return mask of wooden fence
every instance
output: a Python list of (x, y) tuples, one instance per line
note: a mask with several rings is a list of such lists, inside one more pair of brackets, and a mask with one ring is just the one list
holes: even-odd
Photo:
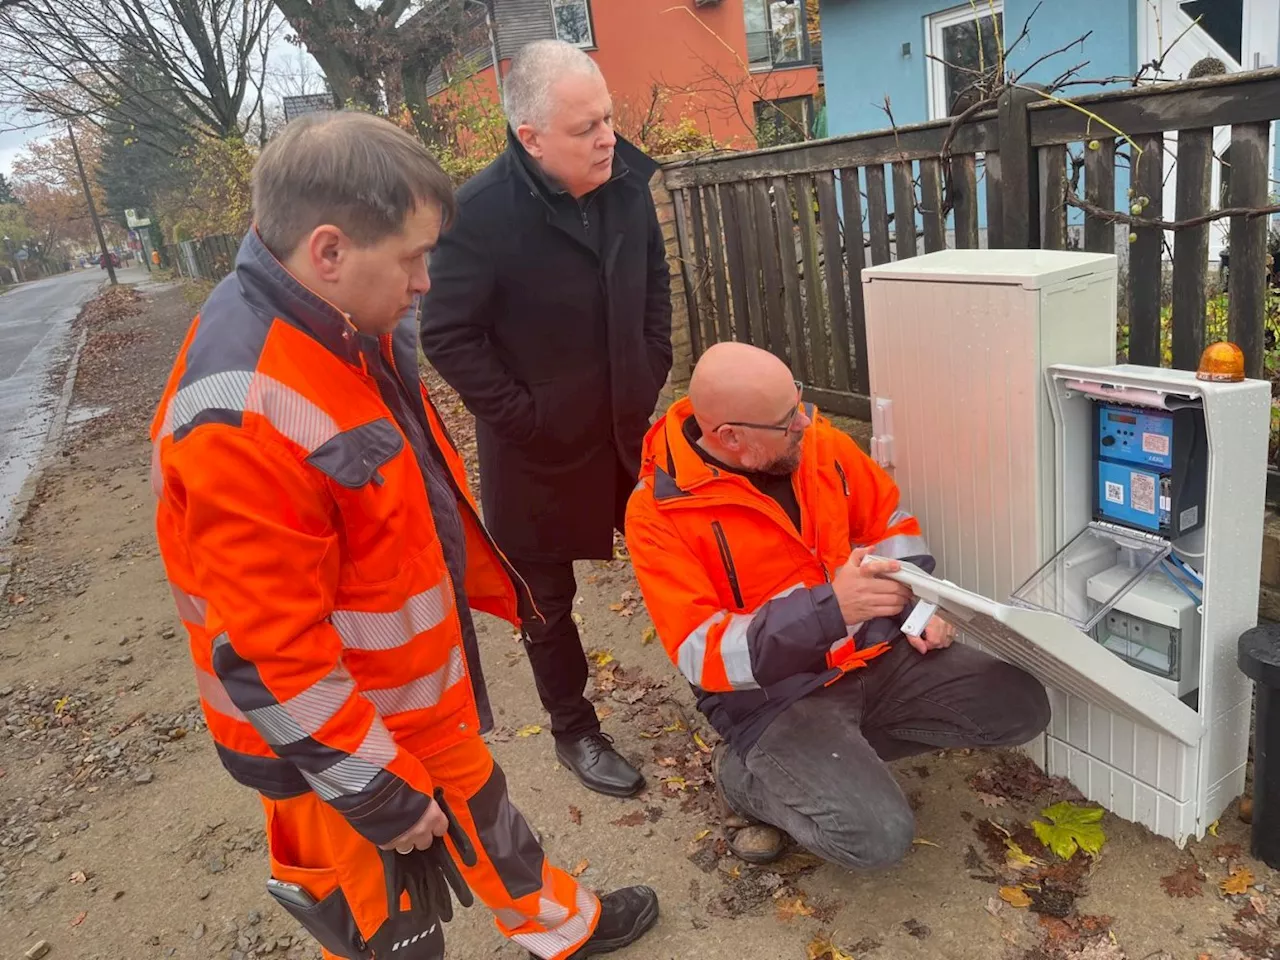
[[(1172, 230), (1135, 224), (1128, 248), (1128, 358), (1135, 363), (1160, 366), (1162, 288), (1171, 275), (1172, 366), (1193, 370), (1205, 343), (1210, 224), (1202, 219), (1220, 206), (1211, 194), (1214, 128), (1230, 127), (1229, 208), (1254, 211), (1230, 216), (1228, 335), (1243, 348), (1249, 376), (1264, 376), (1270, 122), (1280, 117), (1280, 69), (1086, 95), (1069, 106), (1020, 87), (1005, 91), (997, 108), (956, 126), (945, 121), (758, 151), (674, 161), (665, 168), (664, 181), (673, 196), (693, 356), (714, 341), (733, 339), (761, 345), (787, 360), (816, 401), (829, 410), (869, 420), (868, 378), (861, 274), (863, 267), (945, 248), (980, 246), (979, 203), (985, 204), (987, 247), (1067, 249), (1069, 205), (1094, 205), (1082, 224), (1084, 250), (1115, 253), (1117, 226), (1104, 217), (1116, 207), (1117, 167), (1130, 179), (1135, 199), (1147, 197), (1142, 219), (1193, 223)], [(1175, 154), (1176, 210), (1163, 210), (1166, 148)], [(899, 229), (910, 209), (913, 229)]]

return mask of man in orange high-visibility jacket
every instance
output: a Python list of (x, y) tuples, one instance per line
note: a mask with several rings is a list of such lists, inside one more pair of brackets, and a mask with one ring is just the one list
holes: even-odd
[[(598, 897), (548, 862), (533, 832), (508, 798), (505, 778), (479, 735), (490, 722), (471, 607), (516, 621), (517, 589), (512, 572), (480, 524), (460, 460), (419, 380), (414, 306), (429, 286), (427, 256), (455, 209), (451, 183), (419, 141), (387, 122), (365, 114), (337, 112), (295, 118), (264, 150), (254, 171), (255, 224), (240, 247), (234, 271), (213, 291), (187, 334), (152, 426), (159, 546), (189, 639), (203, 711), (224, 768), (263, 798), (274, 895), (321, 944), (327, 957), (422, 960), (442, 955), (435, 897), (399, 895), (406, 878), (431, 859), (417, 853), (443, 841), (474, 893), (493, 911), (499, 931), (539, 958), (587, 958), (631, 943), (657, 920), (657, 895), (642, 886)], [(476, 855), (468, 867), (464, 860), (436, 796), (441, 795)]]
[(641, 479), (628, 505), (627, 540), (640, 588), (667, 652), (694, 688), (699, 707), (728, 744), (719, 746), (712, 762), (722, 801), (738, 817), (730, 848), (742, 858), (762, 863), (779, 854), (783, 830), (811, 852), (852, 869), (894, 864), (908, 851), (915, 831), (912, 810), (884, 762), (939, 747), (998, 746), (1027, 742), (1047, 726), (1049, 709), (1043, 686), (1022, 670), (963, 645), (951, 646), (951, 628), (937, 617), (915, 638), (901, 634), (911, 596), (906, 587), (879, 575), (906, 559), (930, 571), (934, 566), (917, 520), (899, 505), (899, 492), (892, 479), (802, 399), (799, 386), (780, 359), (746, 344), (726, 343), (710, 347), (695, 368), (687, 399), (676, 402), (647, 435)]

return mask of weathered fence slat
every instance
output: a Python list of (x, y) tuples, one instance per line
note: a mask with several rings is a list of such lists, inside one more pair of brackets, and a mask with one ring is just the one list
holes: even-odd
[(900, 260), (916, 256), (917, 252), (915, 215), (916, 207), (912, 165), (910, 161), (895, 161), (893, 165), (894, 231), (896, 258)]
[(1041, 247), (1050, 250), (1063, 250), (1067, 248), (1066, 196), (1067, 180), (1066, 148), (1061, 146), (1041, 147), (1039, 153)]
[(861, 275), (866, 262), (866, 253), (862, 219), (861, 193), (857, 168), (845, 168), (840, 171), (846, 267), (849, 284), (850, 332), (852, 341), (851, 354), (854, 376), (853, 388), (860, 394), (869, 394), (869, 371), (866, 348), (866, 322)]
[[(694, 303), (690, 308), (691, 320), (695, 313), (703, 319), (699, 327), (702, 349), (718, 339), (715, 324), (716, 311), (711, 288), (712, 264), (708, 262), (706, 237), (702, 211), (701, 192), (699, 188), (688, 188), (685, 209), (689, 212), (695, 268), (694, 275), (695, 283), (692, 288), (686, 286), (686, 296)], [(701, 355), (695, 349), (694, 359)]]
[(937, 158), (929, 158), (920, 161), (921, 189), (921, 210), (924, 228), (924, 247), (926, 254), (946, 249), (946, 218), (942, 208), (942, 191), (941, 160)]
[(1000, 155), (996, 152), (987, 152), (983, 158), (987, 220), (987, 247), (991, 249), (1004, 248), (1004, 209), (1002, 188), (1003, 184), (1003, 173)]
[[(1267, 290), (1267, 217), (1231, 217), (1230, 233), (1229, 306), (1229, 338), (1244, 352), (1246, 376), (1260, 379), (1263, 375), (1265, 307)], [(1233, 126), (1230, 153), (1231, 170), (1229, 204), (1233, 207), (1261, 207), (1266, 205), (1268, 189), (1268, 151), (1269, 123), (1250, 123)]]
[(793, 208), (789, 184), (785, 177), (777, 177), (772, 181), (784, 287), (789, 321), (790, 349), (789, 354), (792, 371), (798, 379), (807, 382), (809, 378), (809, 367), (804, 338), (804, 312), (799, 278)]
[(1038, 178), (1036, 170), (1036, 155), (1031, 145), (1029, 133), (1028, 105), (1039, 97), (1034, 91), (1011, 87), (1001, 95), (999, 105), (999, 142), (1003, 199), (1003, 225), (1001, 247), (1017, 249), (1035, 248), (1039, 240), (1038, 215)]
[(761, 264), (759, 231), (754, 227), (753, 204), (748, 193), (746, 183), (732, 184), (735, 206), (740, 219), (744, 268), (744, 285), (748, 314), (749, 342), (763, 347), (767, 346), (767, 341), (761, 297), (762, 268)]
[(953, 156), (950, 161), (951, 193), (954, 213), (955, 245), (959, 249), (976, 249), (980, 246), (978, 196), (976, 166), (976, 158), (970, 154)]
[(818, 386), (829, 387), (831, 383), (829, 367), (828, 344), (820, 270), (817, 228), (815, 220), (813, 175), (795, 176), (796, 200), (803, 257), (806, 300), (804, 314), (804, 322), (811, 361), (810, 374), (813, 383)]
[(866, 167), (870, 245), (872, 264), (877, 265), (890, 262), (891, 256), (885, 169), (881, 163)]
[[(1204, 224), (1174, 232), (1172, 276), (1172, 366), (1177, 369), (1194, 370), (1203, 351), (1205, 336), (1206, 291), (1210, 226)], [(1212, 186), (1213, 129), (1206, 129), (1180, 131), (1177, 143), (1175, 220), (1187, 220), (1209, 212)]]
[[(1131, 245), (1129, 276), (1129, 358), (1131, 363), (1160, 366), (1160, 323), (1163, 237), (1162, 230), (1139, 226), (1134, 232), (1138, 235)], [(1143, 216), (1154, 219), (1162, 216), (1163, 170), (1163, 139), (1159, 136), (1135, 137), (1136, 149), (1131, 145), (1133, 175), (1132, 180), (1136, 198), (1146, 198)]]
[(722, 237), (722, 228), (718, 190), (715, 186), (701, 190), (706, 203), (707, 229), (711, 250), (711, 268), (714, 284), (716, 308), (716, 328), (719, 340), (723, 341), (732, 340), (731, 321), (728, 302), (728, 292), (726, 280), (726, 262)]
[(851, 379), (850, 344), (841, 238), (838, 208), (836, 202), (833, 172), (824, 172), (815, 176), (822, 233), (827, 299), (830, 310), (833, 378), (832, 385), (839, 390), (849, 390)]
[(751, 182), (749, 186), (754, 201), (755, 229), (759, 244), (764, 277), (764, 322), (769, 349), (790, 363), (790, 351), (786, 333), (786, 308), (778, 244), (778, 237), (767, 181), (758, 179)]
[(682, 189), (671, 192), (675, 214), (675, 228), (682, 283), (686, 294), (685, 299), (689, 328), (691, 353), (695, 358), (701, 355), (704, 343), (695, 278), (698, 272), (698, 265), (689, 235), (688, 190)]
[[(1087, 143), (1084, 158), (1085, 200), (1097, 206), (1109, 210), (1115, 209), (1115, 140), (1111, 138), (1096, 139), (1097, 149)], [(1115, 253), (1115, 225), (1109, 222), (1092, 216), (1087, 216), (1084, 225), (1085, 249), (1090, 252)]]
[(737, 199), (732, 184), (720, 184), (718, 188), (723, 218), (726, 255), (729, 278), (729, 289), (735, 339), (744, 342), (750, 342), (750, 323), (746, 295), (747, 282), (743, 246), (744, 220), (738, 208)]

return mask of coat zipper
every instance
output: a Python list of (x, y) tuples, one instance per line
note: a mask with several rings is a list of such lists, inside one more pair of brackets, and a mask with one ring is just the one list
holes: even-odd
[(712, 522), (711, 526), (717, 542), (722, 562), (724, 566), (737, 607), (742, 610), (745, 606), (738, 579), (735, 566), (721, 522), (717, 520)]
[(844, 495), (847, 499), (850, 495), (850, 490), (845, 472), (839, 461), (835, 459), (834, 466), (836, 471), (840, 479)]

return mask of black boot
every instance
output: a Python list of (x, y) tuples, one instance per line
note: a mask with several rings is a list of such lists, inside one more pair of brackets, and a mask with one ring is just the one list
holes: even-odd
[(645, 783), (644, 776), (627, 762), (613, 747), (612, 737), (598, 731), (573, 739), (556, 742), (556, 754), (560, 762), (577, 776), (587, 788), (602, 794), (617, 797), (630, 797), (640, 792)]
[(618, 950), (635, 942), (655, 924), (659, 914), (658, 898), (655, 891), (646, 886), (631, 886), (600, 896), (601, 914), (596, 930), (587, 942), (570, 956), (567, 960), (582, 960)]

